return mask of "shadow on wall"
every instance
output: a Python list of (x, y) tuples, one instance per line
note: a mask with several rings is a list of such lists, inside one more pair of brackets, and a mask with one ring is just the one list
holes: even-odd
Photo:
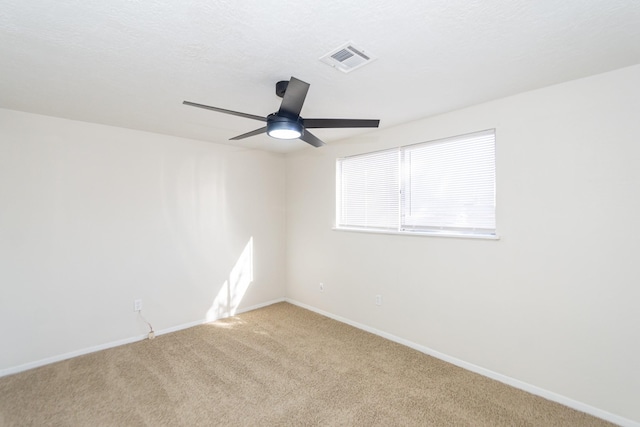
[(209, 322), (219, 319), (235, 315), (238, 308), (246, 292), (253, 281), (253, 237), (251, 237), (242, 252), (230, 273), (228, 280), (226, 280), (220, 289), (206, 315), (206, 321)]

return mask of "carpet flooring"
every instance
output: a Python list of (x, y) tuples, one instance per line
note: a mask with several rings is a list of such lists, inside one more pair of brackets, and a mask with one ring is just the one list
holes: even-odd
[(5, 426), (585, 426), (607, 426), (612, 424), (465, 370), (406, 347), (287, 303), (280, 303), (212, 323), (55, 363), (0, 379), (0, 425)]

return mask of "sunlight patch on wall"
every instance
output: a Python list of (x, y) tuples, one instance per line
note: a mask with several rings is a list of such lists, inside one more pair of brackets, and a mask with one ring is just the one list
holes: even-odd
[(210, 308), (207, 312), (206, 321), (210, 322), (218, 319), (235, 315), (238, 308), (242, 300), (253, 280), (253, 237), (251, 237), (242, 252), (231, 271), (229, 275), (229, 279), (225, 281), (214, 299)]

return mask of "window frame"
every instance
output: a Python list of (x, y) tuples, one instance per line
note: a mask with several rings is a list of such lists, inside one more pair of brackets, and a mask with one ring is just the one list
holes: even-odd
[[(480, 131), (413, 144), (338, 158), (336, 160), (336, 190), (334, 226), (333, 230), (369, 233), (435, 237), (446, 237), (499, 240), (497, 232), (497, 204), (496, 129), (487, 129)], [(490, 154), (491, 169), (490, 174), (492, 179), (486, 182), (493, 185), (491, 192), (484, 196), (493, 196), (492, 212), (488, 218), (493, 221), (493, 227), (485, 228), (475, 227), (444, 227), (433, 225), (422, 225), (407, 227), (403, 220), (406, 215), (406, 202), (409, 172), (405, 157), (407, 152), (434, 144), (458, 143), (466, 140), (470, 141), (485, 138), (490, 137), (490, 146), (484, 147), (485, 151), (489, 150)], [(388, 153), (395, 152), (398, 160), (398, 192), (397, 203), (398, 217), (396, 226), (392, 228), (345, 225), (342, 216), (344, 208), (342, 203), (343, 195), (343, 180), (342, 171), (345, 161), (358, 159), (384, 152)]]

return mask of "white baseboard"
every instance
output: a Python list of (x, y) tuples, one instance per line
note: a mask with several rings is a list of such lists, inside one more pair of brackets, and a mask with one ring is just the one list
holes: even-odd
[[(87, 354), (107, 349), (147, 339), (148, 335), (144, 334), (131, 337), (70, 352), (27, 363), (13, 367), (2, 369), (0, 371), (0, 377), (14, 374), (53, 363), (65, 360)], [(156, 336), (178, 331), (214, 321), (219, 319), (206, 320), (202, 319), (197, 321), (187, 323), (155, 331)], [(238, 314), (271, 305), (276, 303), (286, 301), (282, 298), (237, 310), (235, 314)]]
[(11, 367), (0, 370), (0, 377), (2, 377), (18, 373), (46, 365), (83, 355), (114, 347), (115, 347), (139, 341), (147, 337), (144, 334), (144, 337), (132, 337), (86, 348), (58, 355), (23, 364), (13, 367)]
[(563, 405), (624, 427), (640, 427), (640, 423), (617, 415), (558, 394), (527, 383), (490, 370), (453, 357), (429, 348), (351, 320), (316, 308), (289, 298), (285, 298), (285, 301), (292, 304), (357, 328), (374, 334), (416, 350), (465, 369), (514, 387)]

